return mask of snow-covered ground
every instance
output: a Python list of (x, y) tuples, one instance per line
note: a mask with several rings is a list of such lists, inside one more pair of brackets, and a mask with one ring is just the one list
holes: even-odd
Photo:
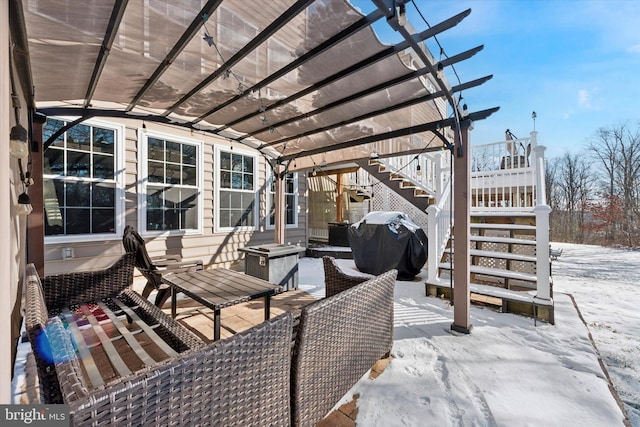
[[(633, 426), (640, 427), (640, 324), (637, 313), (640, 302), (640, 252), (581, 245), (553, 244), (553, 248), (564, 249), (561, 257), (553, 263), (555, 311), (555, 325), (538, 322), (535, 327), (533, 319), (473, 306), (471, 310), (472, 332), (468, 335), (451, 332), (453, 308), (444, 300), (424, 296), (425, 271), (412, 282), (398, 281), (395, 294), (395, 321), (393, 359), (382, 374), (373, 381), (364, 376), (337, 406), (350, 400), (353, 394), (359, 393), (357, 426), (574, 426), (624, 426), (623, 413), (609, 388), (609, 381), (600, 364), (599, 355), (603, 360), (612, 382), (624, 405)], [(319, 297), (324, 295), (322, 266), (320, 259), (304, 258), (300, 261), (300, 287)], [(355, 268), (353, 260), (337, 260), (345, 270)]]

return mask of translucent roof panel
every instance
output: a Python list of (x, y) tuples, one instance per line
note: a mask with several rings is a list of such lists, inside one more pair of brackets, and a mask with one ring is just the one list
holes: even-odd
[[(447, 81), (442, 76), (435, 78), (436, 63), (421, 41), (458, 24), (468, 11), (421, 32), (408, 27), (389, 28), (404, 40), (393, 46), (381, 44), (371, 25), (393, 25), (393, 11), (373, 1), (366, 17), (345, 0), (271, 0), (265, 3), (242, 0), (156, 0), (117, 2), (112, 0), (77, 2), (65, 0), (22, 0), (37, 109), (47, 115), (129, 117), (200, 129), (258, 149), (267, 156), (310, 166), (321, 153), (327, 161), (345, 162), (368, 156), (374, 146), (381, 154), (415, 150), (429, 141), (443, 144), (432, 132), (454, 124), (446, 112), (447, 103), (455, 103)], [(489, 109), (474, 116), (474, 120), (489, 116)]]

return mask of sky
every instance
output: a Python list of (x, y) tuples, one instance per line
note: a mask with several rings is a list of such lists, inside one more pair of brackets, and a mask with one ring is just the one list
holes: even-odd
[[(534, 321), (530, 318), (475, 306), (471, 307), (472, 332), (468, 335), (452, 333), (453, 309), (446, 300), (424, 296), (425, 270), (411, 282), (398, 281), (395, 290), (393, 359), (380, 376), (371, 381), (366, 374), (335, 407), (350, 401), (355, 393), (359, 393), (357, 427), (474, 426), (624, 426), (622, 411), (608, 387), (607, 374), (626, 409), (632, 427), (640, 427), (640, 324), (637, 313), (640, 300), (640, 250), (633, 251), (595, 246), (552, 243), (552, 247), (564, 250), (553, 266), (555, 314), (555, 325)], [(302, 258), (299, 263), (300, 287), (318, 298), (324, 296), (322, 263), (320, 259)], [(338, 259), (338, 263), (346, 271), (355, 270), (354, 260)], [(603, 361), (607, 373), (601, 367), (599, 357)]]
[[(454, 66), (458, 77), (447, 67), (444, 74), (452, 85), (481, 77), (493, 75), (492, 80), (461, 94), (471, 112), (496, 107), (501, 109), (486, 120), (475, 122), (471, 138), (473, 144), (503, 141), (505, 129), (509, 129), (519, 138), (527, 137), (534, 129), (533, 110), (537, 115), (535, 125), (540, 144), (546, 145), (546, 158), (562, 157), (565, 153), (579, 153), (593, 137), (597, 129), (627, 122), (634, 124), (640, 122), (640, 85), (637, 77), (640, 66), (640, 2), (634, 0), (464, 0), (410, 0), (406, 7), (409, 22), (419, 31), (428, 28), (416, 10), (416, 5), (431, 27), (469, 8), (472, 13), (455, 27), (436, 36), (446, 55), (451, 56), (483, 44), (485, 48), (473, 57)], [(382, 42), (399, 41), (385, 23), (376, 27)], [(354, 4), (366, 12), (371, 12), (372, 4), (369, 0), (354, 0)], [(440, 57), (440, 48), (431, 40), (426, 43), (436, 58)]]

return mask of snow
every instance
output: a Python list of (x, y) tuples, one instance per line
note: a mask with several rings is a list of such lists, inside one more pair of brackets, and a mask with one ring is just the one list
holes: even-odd
[(392, 211), (373, 211), (368, 213), (359, 221), (353, 224), (351, 227), (358, 228), (362, 223), (380, 225), (389, 225), (389, 229), (394, 232), (401, 224), (409, 230), (414, 232), (420, 228), (409, 216), (402, 212)]
[[(425, 296), (425, 270), (411, 282), (397, 281), (395, 293), (395, 306), (393, 359), (380, 376), (372, 381), (366, 374), (335, 407), (349, 401), (359, 392), (357, 426), (557, 426), (574, 425), (597, 426), (624, 426), (624, 416), (616, 398), (609, 388), (609, 380), (622, 401), (632, 426), (640, 427), (640, 326), (637, 313), (640, 302), (640, 252), (594, 246), (553, 243), (553, 249), (563, 249), (563, 253), (553, 265), (555, 312), (555, 325), (512, 314), (500, 313), (488, 308), (471, 306), (472, 332), (467, 335), (450, 331), (454, 308), (445, 300)], [(318, 298), (324, 296), (322, 264), (320, 259), (302, 258), (299, 265), (299, 286)], [(345, 270), (355, 270), (354, 260), (340, 259), (338, 263)]]

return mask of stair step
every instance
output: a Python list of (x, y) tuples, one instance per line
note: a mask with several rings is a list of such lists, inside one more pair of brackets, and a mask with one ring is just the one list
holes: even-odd
[[(493, 286), (474, 283), (470, 283), (469, 286), (470, 293), (498, 298), (504, 300), (533, 304), (540, 306), (553, 306), (553, 299), (540, 299), (533, 295), (529, 292), (515, 291), (503, 288)], [(442, 284), (437, 287), (446, 288), (450, 286)], [(427, 284), (427, 286), (433, 286), (435, 285)]]
[[(537, 283), (537, 277), (533, 274), (526, 273), (508, 270), (474, 265), (471, 265), (469, 269), (471, 273), (503, 278)], [(453, 270), (454, 268), (453, 263), (439, 263), (439, 268), (447, 270)]]
[(482, 229), (491, 229), (514, 230), (528, 230), (535, 231), (537, 227), (533, 225), (513, 224), (488, 223), (473, 223), (473, 222), (469, 224), (471, 228)]
[(537, 260), (535, 256), (529, 255), (506, 252), (472, 249), (471, 248), (469, 252), (471, 256), (476, 256), (488, 258), (492, 258), (517, 261), (530, 262), (535, 263)]
[(469, 235), (470, 241), (482, 242), (499, 243), (509, 244), (530, 245), (537, 245), (535, 240), (501, 237), (481, 236)]

